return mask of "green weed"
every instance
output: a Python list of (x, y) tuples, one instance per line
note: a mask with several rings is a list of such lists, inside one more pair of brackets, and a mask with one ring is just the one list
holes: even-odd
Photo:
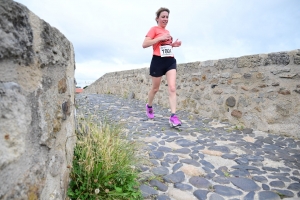
[(70, 176), (71, 180), (68, 190), (68, 196), (72, 199), (87, 199), (91, 200), (104, 199), (110, 200), (115, 199), (121, 200), (126, 199), (142, 199), (141, 193), (139, 190), (139, 184), (137, 180), (138, 173), (134, 166), (138, 163), (138, 159), (135, 152), (137, 145), (134, 141), (129, 141), (121, 137), (121, 126), (113, 124), (106, 121), (98, 122), (94, 119), (85, 119), (81, 117), (78, 117), (77, 143), (74, 152), (73, 164)]

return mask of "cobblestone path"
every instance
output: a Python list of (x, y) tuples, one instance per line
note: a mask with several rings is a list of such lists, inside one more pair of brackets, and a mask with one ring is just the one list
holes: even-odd
[(261, 200), (294, 199), (300, 199), (300, 141), (287, 137), (270, 134), (250, 129), (239, 130), (230, 124), (213, 122), (213, 120), (199, 117), (183, 111), (176, 112), (184, 125), (180, 129), (170, 128), (168, 123), (169, 113), (168, 109), (154, 104), (155, 120), (148, 120), (145, 111), (145, 102), (133, 99), (124, 99), (113, 95), (81, 94), (76, 96), (77, 114), (94, 114), (100, 117), (104, 116), (117, 122), (125, 123), (125, 131), (129, 139), (145, 142), (144, 151), (149, 159), (149, 164), (140, 166), (144, 179), (150, 178), (149, 184), (143, 184), (140, 188), (145, 199), (172, 200), (190, 200), (197, 199), (220, 200), (224, 199), (237, 200), (246, 200), (257, 199)]

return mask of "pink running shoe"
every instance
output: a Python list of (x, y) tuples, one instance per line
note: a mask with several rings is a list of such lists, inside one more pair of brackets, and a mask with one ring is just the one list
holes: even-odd
[(181, 123), (178, 117), (176, 116), (178, 115), (173, 115), (175, 116), (171, 116), (169, 120), (169, 123), (171, 127), (174, 127), (181, 126)]
[(146, 113), (149, 119), (153, 119), (154, 117), (154, 113), (153, 108), (149, 108), (147, 103), (146, 105)]

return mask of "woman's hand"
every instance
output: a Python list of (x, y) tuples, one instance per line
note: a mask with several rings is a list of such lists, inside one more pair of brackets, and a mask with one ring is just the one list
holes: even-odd
[(158, 38), (160, 42), (161, 41), (165, 41), (168, 40), (172, 38), (170, 35), (171, 34), (165, 34), (163, 35)]
[(172, 42), (172, 46), (175, 47), (180, 47), (181, 45), (181, 41), (178, 41), (178, 38), (173, 44)]

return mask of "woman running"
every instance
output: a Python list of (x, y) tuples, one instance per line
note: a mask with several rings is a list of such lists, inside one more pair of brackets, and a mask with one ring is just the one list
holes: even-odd
[(176, 60), (172, 52), (172, 48), (181, 46), (181, 41), (176, 40), (174, 43), (173, 39), (168, 30), (165, 29), (168, 23), (169, 15), (170, 12), (169, 9), (161, 7), (156, 13), (156, 18), (157, 26), (152, 27), (147, 34), (143, 43), (143, 48), (153, 46), (153, 55), (150, 66), (150, 75), (152, 79), (152, 87), (148, 94), (148, 102), (146, 105), (146, 111), (148, 118), (153, 119), (154, 117), (154, 113), (152, 105), (155, 95), (159, 89), (161, 81), (163, 75), (166, 75), (167, 79), (169, 96), (169, 101), (171, 110), (171, 114), (169, 122), (172, 127), (181, 126), (181, 123), (179, 119), (176, 114)]

